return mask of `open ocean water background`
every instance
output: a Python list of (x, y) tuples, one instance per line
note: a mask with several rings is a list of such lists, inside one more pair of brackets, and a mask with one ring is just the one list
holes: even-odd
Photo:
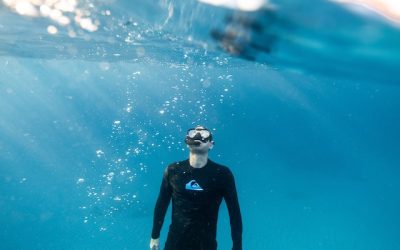
[[(148, 249), (154, 208), (164, 168), (171, 162), (188, 158), (188, 151), (183, 141), (187, 129), (201, 123), (212, 129), (216, 144), (209, 158), (230, 168), (235, 176), (244, 225), (243, 248), (250, 250), (332, 250), (400, 250), (400, 182), (400, 76), (400, 28), (376, 14), (352, 12), (337, 3), (326, 1), (275, 1), (274, 8), (248, 13), (192, 1), (99, 1), (78, 1), (73, 10), (60, 12), (71, 21), (62, 26), (59, 11), (50, 18), (45, 7), (39, 15), (34, 1), (19, 7), (10, 0), (0, 3), (0, 249)], [(230, 227), (226, 205), (221, 203), (217, 237), (219, 249), (231, 249)], [(161, 246), (164, 246), (170, 220), (170, 207), (161, 234)], [(221, 40), (211, 34), (233, 34), (234, 39)], [(242, 49), (240, 53), (226, 52), (227, 46)]]

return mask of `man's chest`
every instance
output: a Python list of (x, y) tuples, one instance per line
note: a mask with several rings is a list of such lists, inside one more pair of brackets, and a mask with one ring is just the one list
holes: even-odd
[(209, 199), (213, 197), (219, 196), (221, 192), (220, 181), (218, 176), (215, 171), (191, 171), (185, 168), (186, 169), (180, 169), (176, 171), (170, 180), (173, 191), (173, 195), (183, 198), (200, 200), (205, 199)]

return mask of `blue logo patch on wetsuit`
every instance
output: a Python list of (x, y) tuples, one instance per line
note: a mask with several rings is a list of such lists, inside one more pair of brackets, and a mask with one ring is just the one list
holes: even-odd
[(185, 187), (186, 187), (187, 190), (190, 190), (203, 191), (203, 190), (200, 186), (196, 181), (197, 180), (192, 180), (188, 182)]

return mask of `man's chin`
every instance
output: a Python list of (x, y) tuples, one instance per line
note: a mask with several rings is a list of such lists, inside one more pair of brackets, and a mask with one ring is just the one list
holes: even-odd
[(203, 154), (207, 152), (207, 150), (204, 150), (206, 149), (200, 147), (200, 146), (201, 145), (197, 146), (192, 145), (191, 147), (190, 145), (190, 152), (198, 154)]

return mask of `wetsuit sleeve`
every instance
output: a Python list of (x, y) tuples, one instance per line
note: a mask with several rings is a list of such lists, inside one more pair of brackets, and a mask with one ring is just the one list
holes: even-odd
[(169, 204), (170, 203), (172, 190), (169, 181), (168, 174), (169, 176), (168, 170), (168, 166), (164, 171), (164, 172), (160, 189), (159, 195), (155, 206), (152, 233), (151, 237), (154, 239), (158, 239), (160, 237), (160, 233)]
[(230, 219), (231, 233), (233, 244), (232, 250), (242, 250), (242, 232), (243, 230), (241, 214), (238, 199), (236, 187), (234, 177), (231, 171), (228, 170), (224, 185), (223, 194), (228, 210)]

